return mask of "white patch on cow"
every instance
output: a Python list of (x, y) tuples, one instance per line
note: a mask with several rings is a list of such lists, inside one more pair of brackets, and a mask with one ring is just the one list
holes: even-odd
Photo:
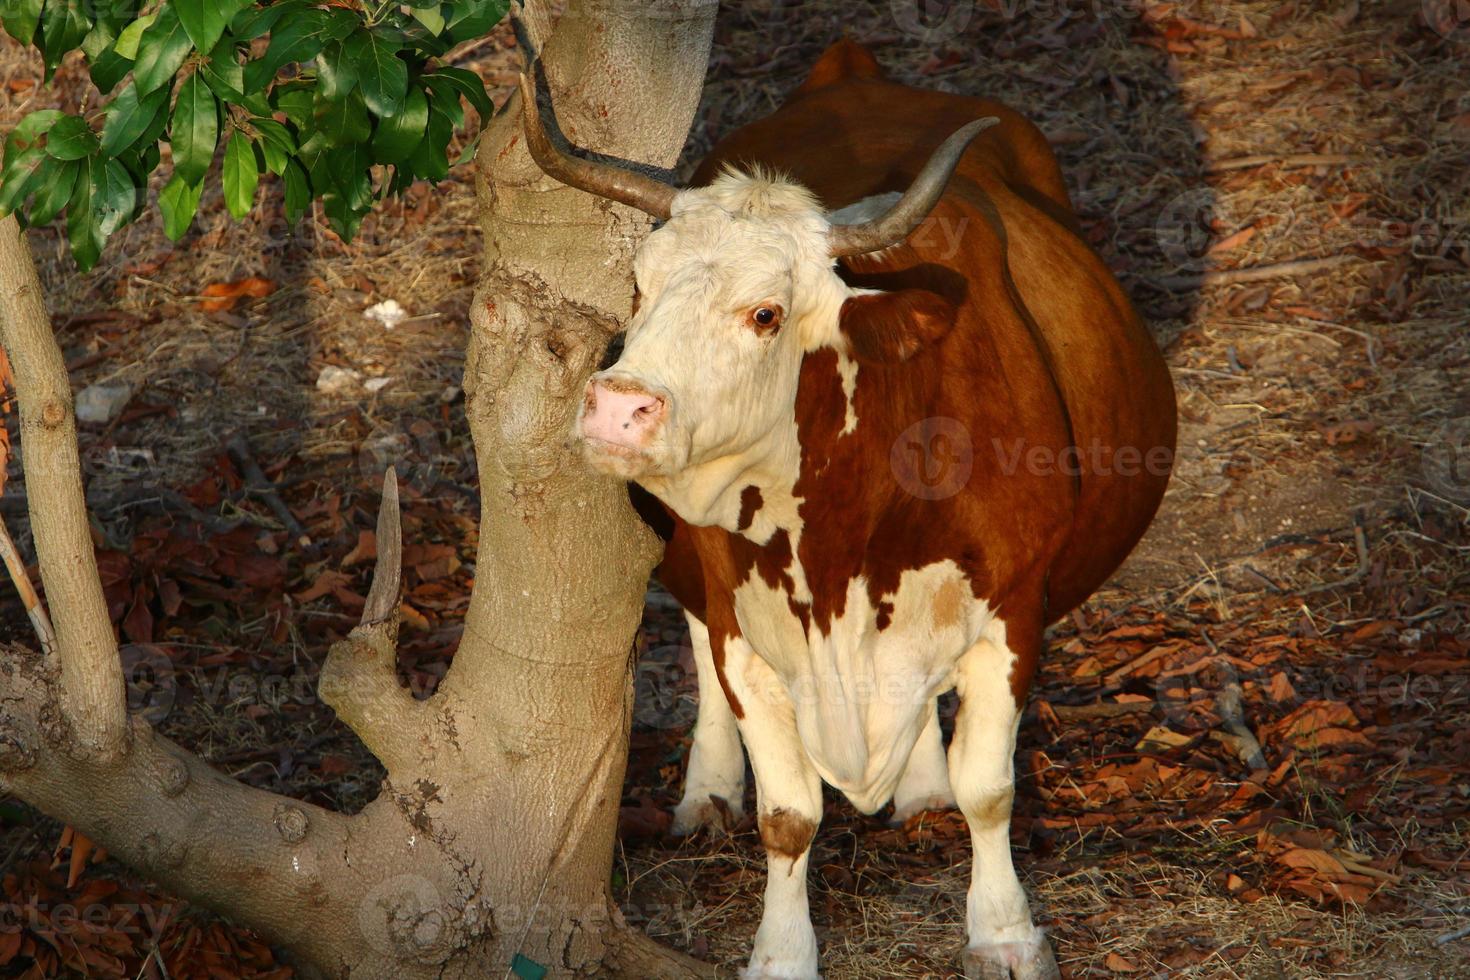
[(674, 811), (673, 832), (680, 835), (688, 834), (702, 826), (717, 824), (722, 816), (710, 797), (721, 797), (737, 820), (744, 814), (745, 756), (735, 716), (719, 683), (712, 656), (708, 631), (703, 623), (686, 612), (698, 681), (698, 712), (690, 749), (683, 798)]
[(967, 898), (968, 948), (977, 957), (991, 960), (1010, 953), (1012, 943), (1035, 951), (1040, 937), (1031, 919), (1027, 899), (1014, 871), (1010, 849), (1009, 826), (1013, 796), (1013, 759), (1020, 716), (1009, 681), (1017, 656), (1007, 647), (1005, 624), (997, 619), (955, 666), (954, 680), (961, 702), (950, 752), (950, 776), (960, 808), (969, 824), (973, 849), (972, 881)]
[(915, 814), (928, 810), (943, 810), (955, 807), (956, 802), (951, 786), (941, 726), (939, 721), (937, 699), (931, 699), (926, 722), (905, 766), (899, 782), (894, 792), (894, 811), (892, 822), (898, 826)]
[[(738, 725), (749, 749), (757, 790), (758, 813), (766, 815), (782, 811), (809, 821), (814, 829), (821, 822), (822, 798), (820, 779), (803, 749), (797, 734), (792, 703), (772, 668), (741, 638), (735, 637), (726, 642), (726, 675), (745, 712)], [(768, 869), (762, 916), (747, 968), (741, 974), (743, 978), (787, 978), (809, 980), (818, 976), (817, 944), (810, 917), (807, 889), (809, 848), (797, 857), (767, 851)]]
[[(742, 633), (771, 669), (783, 693), (792, 703), (800, 740), (817, 772), (865, 812), (874, 812), (892, 797), (929, 718), (930, 700), (949, 686), (954, 664), (979, 636), (992, 617), (988, 603), (973, 598), (967, 577), (952, 560), (946, 560), (902, 573), (897, 591), (881, 599), (893, 607), (887, 629), (877, 630), (878, 609), (869, 601), (867, 582), (860, 577), (849, 582), (844, 610), (825, 635), (813, 622), (806, 631), (790, 608), (786, 592), (755, 576), (735, 590), (735, 607)], [(801, 571), (799, 561), (789, 571), (795, 579)]]
[(844, 353), (838, 352), (838, 371), (842, 381), (842, 386), (846, 403), (844, 426), (838, 436), (849, 435), (856, 431), (858, 420), (855, 403), (857, 378), (859, 365), (857, 361), (849, 357)]
[[(709, 186), (681, 191), (673, 201), (671, 218), (644, 241), (633, 262), (642, 298), (618, 362), (593, 378), (620, 390), (641, 390), (664, 400), (664, 419), (642, 446), (613, 448), (584, 439), (583, 454), (594, 467), (641, 483), (690, 523), (738, 529), (741, 491), (751, 484), (761, 489), (765, 505), (747, 536), (762, 542), (777, 528), (797, 529), (796, 501), (779, 498), (795, 484), (800, 457), (795, 416), (797, 388), (804, 354), (825, 347), (846, 351), (839, 324), (842, 305), (854, 292), (839, 278), (827, 244), (831, 221), (814, 196), (802, 186), (764, 174), (725, 172)], [(848, 403), (843, 433), (855, 431), (856, 363), (842, 355), (838, 365)], [(751, 327), (750, 312), (760, 306), (776, 306), (784, 313), (780, 329), (764, 333)], [(872, 213), (892, 195), (879, 195), (831, 217)]]

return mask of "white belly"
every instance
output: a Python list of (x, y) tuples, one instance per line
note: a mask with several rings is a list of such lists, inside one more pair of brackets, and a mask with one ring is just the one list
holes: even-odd
[[(806, 630), (791, 609), (787, 593), (769, 586), (757, 575), (735, 591), (735, 609), (743, 635), (761, 663), (741, 665), (737, 652), (727, 668), (738, 672), (754, 695), (791, 703), (801, 744), (820, 775), (866, 813), (876, 810), (890, 799), (927, 717), (928, 700), (952, 686), (950, 675), (957, 660), (980, 636), (993, 619), (988, 603), (974, 598), (968, 581), (954, 561), (947, 560), (903, 573), (897, 592), (881, 598), (893, 608), (885, 629), (878, 630), (878, 609), (870, 602), (864, 579), (849, 581), (845, 609), (824, 635), (814, 623)], [(799, 593), (805, 590), (800, 568), (794, 569)]]

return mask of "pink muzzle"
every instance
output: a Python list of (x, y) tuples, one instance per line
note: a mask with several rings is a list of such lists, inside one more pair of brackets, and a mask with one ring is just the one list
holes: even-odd
[(663, 422), (666, 410), (665, 399), (638, 388), (621, 384), (611, 387), (601, 381), (593, 380), (587, 386), (580, 431), (584, 438), (598, 440), (621, 448), (640, 449), (644, 447)]

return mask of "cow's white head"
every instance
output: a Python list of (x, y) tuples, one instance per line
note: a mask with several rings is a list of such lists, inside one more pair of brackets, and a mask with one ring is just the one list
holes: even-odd
[(589, 379), (573, 433), (590, 465), (605, 472), (640, 481), (674, 479), (689, 468), (744, 455), (790, 425), (803, 355), (827, 345), (859, 360), (901, 360), (949, 331), (954, 309), (937, 295), (917, 289), (884, 294), (848, 287), (835, 271), (837, 257), (879, 251), (904, 240), (934, 207), (970, 139), (997, 120), (978, 120), (963, 127), (941, 145), (909, 189), (874, 214), (829, 214), (807, 189), (765, 173), (726, 171), (707, 187), (679, 191), (644, 174), (570, 155), (553, 145), (543, 128), (531, 84), (522, 78), (527, 144), (541, 168), (561, 182), (640, 208), (665, 222), (644, 241), (634, 258), (639, 301), (619, 361)]

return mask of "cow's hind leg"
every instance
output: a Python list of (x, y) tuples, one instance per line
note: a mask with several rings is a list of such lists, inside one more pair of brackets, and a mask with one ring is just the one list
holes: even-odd
[(723, 798), (734, 820), (742, 818), (745, 786), (745, 756), (736, 720), (715, 671), (707, 628), (702, 622), (686, 613), (698, 679), (698, 713), (692, 737), (683, 797), (675, 809), (671, 832), (676, 835), (687, 835), (702, 827), (722, 825), (723, 815), (711, 797)]
[(739, 723), (750, 757), (757, 790), (758, 829), (767, 855), (768, 868), (762, 916), (748, 966), (741, 974), (742, 980), (814, 980), (819, 977), (816, 937), (810, 919), (807, 886), (807, 873), (810, 849), (822, 812), (821, 780), (802, 747), (790, 698), (770, 667), (750, 653), (742, 640), (731, 640), (730, 647), (745, 647), (742, 665), (729, 673), (745, 713)]
[(1009, 679), (1019, 643), (1041, 644), (1039, 627), (1031, 638), (1021, 639), (1012, 628), (1009, 644), (982, 639), (962, 657), (956, 669), (956, 688), (961, 700), (950, 752), (950, 775), (960, 808), (969, 824), (973, 850), (972, 880), (967, 898), (967, 945), (963, 955), (966, 980), (1053, 980), (1060, 975), (1048, 941), (1032, 922), (1026, 895), (1013, 868), (1008, 831), (1014, 793), (1013, 761), (1019, 712)]
[(927, 810), (945, 810), (953, 808), (956, 803), (951, 787), (936, 699), (931, 699), (925, 727), (914, 746), (894, 794), (894, 812), (892, 823), (899, 826), (914, 815)]

